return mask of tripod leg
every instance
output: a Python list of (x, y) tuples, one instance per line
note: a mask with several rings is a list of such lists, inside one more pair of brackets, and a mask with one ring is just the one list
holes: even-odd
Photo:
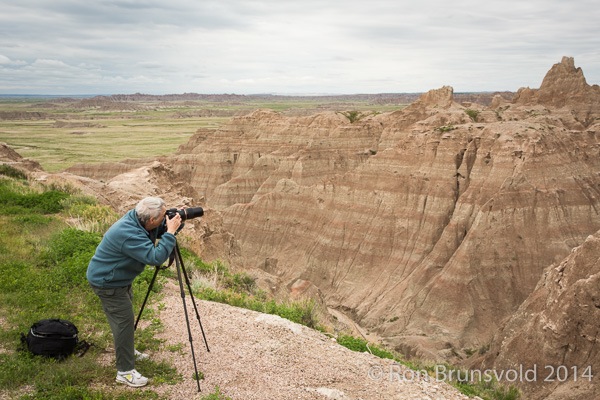
[(183, 275), (185, 279), (188, 290), (195, 312), (196, 318), (198, 322), (203, 338), (207, 352), (210, 352), (206, 337), (200, 317), (199, 313), (194, 296), (192, 291), (191, 284), (186, 271), (180, 254), (178, 245), (176, 245), (176, 253), (177, 253), (181, 263), (181, 267)]
[(154, 273), (149, 286), (144, 300), (142, 304), (138, 315), (134, 326), (134, 332), (137, 328), (137, 326), (143, 312), (144, 308), (157, 276), (160, 268), (157, 266)]
[(185, 298), (185, 293), (182, 280), (181, 263), (181, 256), (178, 248), (176, 243), (176, 255), (175, 259), (178, 279), (183, 306), (187, 329), (188, 333), (192, 356), (194, 367), (198, 390), (199, 393), (201, 390), (200, 388), (199, 377), (195, 355), (192, 336), (190, 326), (186, 303)]

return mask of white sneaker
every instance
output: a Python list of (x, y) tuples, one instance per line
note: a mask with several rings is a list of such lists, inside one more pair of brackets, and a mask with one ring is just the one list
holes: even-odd
[(145, 353), (142, 353), (135, 349), (134, 348), (134, 352), (136, 359), (136, 361), (141, 361), (145, 360), (149, 358), (149, 355)]
[(144, 377), (134, 369), (133, 370), (122, 372), (118, 371), (116, 378), (116, 382), (125, 384), (132, 387), (140, 387), (145, 386), (148, 382), (148, 378)]

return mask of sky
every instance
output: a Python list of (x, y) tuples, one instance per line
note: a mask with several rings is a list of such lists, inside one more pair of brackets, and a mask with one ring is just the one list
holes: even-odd
[(408, 93), (423, 92), (449, 85), (457, 92), (492, 91), (516, 91), (522, 87), (539, 88), (546, 72), (564, 56), (574, 57), (576, 67), (582, 68), (588, 84), (600, 84), (600, 5), (597, 0), (403, 0), (0, 0), (0, 94), (46, 94), (50, 95), (215, 93), (256, 94), (331, 94)]

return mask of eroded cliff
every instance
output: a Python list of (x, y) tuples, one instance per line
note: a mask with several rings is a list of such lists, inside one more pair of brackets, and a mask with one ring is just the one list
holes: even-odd
[(600, 232), (589, 236), (563, 260), (548, 267), (544, 272), (536, 288), (494, 339), (490, 351), (481, 359), (471, 363), (471, 367), (478, 369), (492, 368), (498, 371), (520, 370), (529, 372), (516, 382), (525, 393), (527, 399), (573, 400), (598, 398), (600, 394), (599, 378), (597, 373), (600, 369), (600, 359), (598, 342), (600, 334), (598, 324), (600, 317)]
[(323, 293), (329, 307), (341, 309), (406, 352), (435, 358), (486, 345), (505, 319), (515, 311), (535, 287), (545, 267), (564, 258), (570, 250), (600, 228), (599, 204), (600, 196), (598, 125), (599, 87), (588, 85), (570, 57), (551, 68), (540, 89), (522, 89), (512, 103), (499, 99), (489, 109), (473, 104), (466, 106), (454, 102), (451, 87), (431, 91), (403, 111), (365, 116), (353, 121), (341, 113), (326, 113), (292, 119), (271, 111), (260, 110), (237, 119), (213, 135), (201, 131), (169, 161), (174, 171), (188, 180), (206, 198), (207, 203), (221, 211), (225, 228), (237, 238), (246, 267), (263, 269), (278, 292), (286, 291), (296, 280), (309, 281)]

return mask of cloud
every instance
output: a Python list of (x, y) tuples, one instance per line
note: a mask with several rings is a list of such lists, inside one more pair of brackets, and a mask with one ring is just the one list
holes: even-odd
[(538, 86), (546, 71), (564, 55), (575, 57), (576, 64), (582, 67), (589, 82), (596, 83), (600, 80), (600, 8), (591, 0), (532, 0), (525, 2), (514, 0), (479, 2), (472, 0), (422, 0), (410, 3), (384, 0), (346, 0), (289, 2), (277, 0), (172, 0), (168, 2), (153, 0), (106, 0), (98, 2), (22, 0), (0, 0), (3, 12), (0, 16), (0, 87), (17, 87), (20, 81), (25, 92), (38, 85), (41, 91), (124, 93), (140, 91), (150, 93), (201, 92), (255, 93), (260, 92), (314, 92), (355, 93), (423, 91), (449, 84), (457, 91), (494, 90), (517, 90), (520, 86)]
[(26, 62), (21, 60), (12, 60), (6, 56), (0, 54), (0, 65), (7, 66), (21, 66), (26, 64)]

